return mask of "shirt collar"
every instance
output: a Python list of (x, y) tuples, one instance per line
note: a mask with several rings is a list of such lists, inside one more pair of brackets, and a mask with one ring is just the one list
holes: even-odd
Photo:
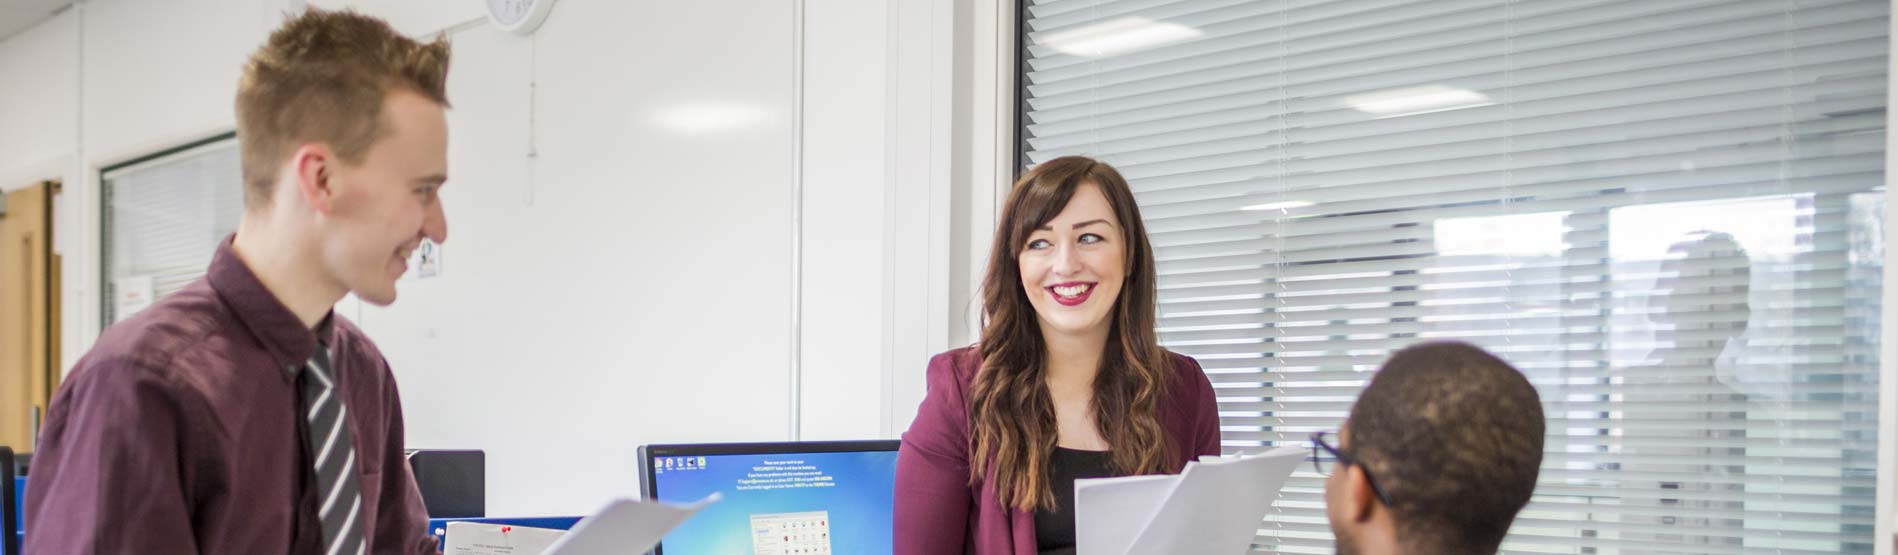
[[(314, 331), (306, 328), (293, 312), (265, 287), (255, 274), (233, 250), (233, 235), (221, 241), (207, 271), (207, 279), (211, 287), (236, 316), (238, 321), (256, 338), (280, 368), (299, 367), (312, 357), (319, 344), (333, 344), (334, 312), (327, 312)], [(287, 380), (293, 376), (288, 373), (282, 373)]]

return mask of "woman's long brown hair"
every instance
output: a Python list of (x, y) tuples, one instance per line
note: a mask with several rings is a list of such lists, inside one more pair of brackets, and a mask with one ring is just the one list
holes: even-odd
[(1129, 185), (1111, 166), (1085, 157), (1071, 156), (1047, 161), (1024, 174), (1013, 186), (1003, 211), (983, 283), (984, 331), (978, 346), (982, 365), (973, 383), (971, 405), (971, 482), (993, 479), (1001, 505), (1027, 511), (1054, 507), (1054, 495), (1048, 480), (1049, 462), (1058, 440), (1056, 420), (1045, 372), (1047, 352), (1036, 312), (1025, 293), (1017, 260), (1031, 233), (1057, 216), (1084, 183), (1099, 186), (1121, 225), (1128, 276), (1112, 310), (1111, 328), (1094, 384), (1093, 421), (1111, 449), (1110, 464), (1122, 474), (1168, 473), (1176, 465), (1156, 407), (1169, 385), (1170, 370), (1165, 351), (1158, 346), (1155, 329), (1156, 277), (1153, 252)]

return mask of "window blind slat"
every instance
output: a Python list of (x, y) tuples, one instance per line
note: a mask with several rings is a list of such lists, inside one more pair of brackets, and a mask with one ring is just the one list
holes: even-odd
[[(1746, 510), (1736, 509), (1672, 507), (1638, 507), (1631, 506), (1618, 509), (1621, 514), (1632, 516), (1671, 516), (1691, 518), (1711, 518), (1742, 519), (1764, 522), (1779, 520), (1789, 523), (1808, 522), (1817, 522), (1859, 525), (1870, 525), (1873, 521), (1871, 515), (1839, 514), (1836, 510), (1830, 513), (1820, 512)], [(1523, 515), (1584, 515), (1600, 511), (1600, 505), (1581, 503), (1574, 503), (1545, 499), (1533, 499), (1524, 510)]]
[[(1594, 433), (1602, 429), (1637, 430), (1676, 430), (1688, 427), (1709, 431), (1744, 431), (1754, 424), (1746, 421), (1645, 418), (1638, 419), (1548, 418), (1550, 430), (1575, 429)], [(1326, 430), (1337, 425), (1337, 419), (1329, 417), (1275, 416), (1244, 416), (1228, 415), (1221, 418), (1222, 427), (1242, 430), (1264, 427), (1299, 430), (1304, 432)], [(1876, 422), (1839, 422), (1837, 418), (1813, 419), (1797, 419), (1781, 417), (1772, 422), (1772, 430), (1793, 433), (1813, 431), (1864, 433), (1875, 432)]]
[[(1220, 401), (1220, 411), (1254, 411), (1334, 413), (1341, 419), (1350, 410), (1350, 401), (1274, 401)], [(1746, 411), (1753, 405), (1743, 402), (1693, 402), (1683, 401), (1675, 403), (1644, 403), (1638, 409), (1639, 413), (1672, 418), (1716, 412)], [(1606, 412), (1626, 410), (1627, 406), (1617, 401), (1565, 402), (1544, 404), (1565, 411)], [(1667, 462), (1680, 460), (1678, 456), (1670, 455), (1643, 458), (1623, 453), (1601, 455), (1599, 459), (1589, 458), (1603, 462)], [(1868, 414), (1877, 409), (1875, 401), (1834, 402), (1830, 407)], [(1837, 456), (1815, 458), (1815, 465), (1837, 467), (1840, 463)], [(1564, 458), (1573, 459), (1579, 456), (1573, 453), (1566, 453), (1561, 457), (1552, 458), (1545, 454), (1544, 466), (1548, 467)], [(1774, 461), (1796, 458), (1792, 455), (1776, 455), (1768, 457)]]
[(1519, 288), (1534, 287), (1557, 287), (1581, 281), (1598, 281), (1605, 278), (1626, 282), (1667, 278), (1683, 286), (1745, 284), (1732, 282), (1742, 279), (1734, 274), (1740, 269), (1769, 279), (1761, 290), (1799, 289), (1809, 279), (1813, 283), (1843, 282), (1851, 278), (1846, 268), (1817, 266), (1786, 268), (1777, 266), (1757, 267), (1748, 260), (1737, 256), (1696, 266), (1697, 274), (1682, 275), (1659, 272), (1643, 273), (1627, 264), (1607, 264), (1592, 260), (1564, 261), (1544, 265), (1502, 269), (1482, 267), (1464, 268), (1448, 265), (1430, 273), (1399, 273), (1387, 271), (1368, 276), (1334, 275), (1319, 279), (1285, 279), (1262, 276), (1260, 272), (1251, 269), (1167, 275), (1159, 277), (1158, 285), (1162, 295), (1212, 296), (1215, 288), (1248, 287), (1251, 293), (1264, 293), (1289, 296), (1317, 292), (1383, 287), (1413, 287), (1436, 288), (1491, 286)]
[[(1653, 279), (1665, 274), (1656, 273), (1655, 260), (1615, 261), (1605, 256), (1608, 252), (1600, 247), (1591, 247), (1587, 253), (1565, 253), (1564, 257), (1545, 260), (1472, 255), (1449, 257), (1422, 257), (1403, 259), (1357, 261), (1339, 261), (1322, 264), (1252, 266), (1238, 269), (1196, 270), (1163, 273), (1162, 275), (1186, 278), (1202, 275), (1230, 276), (1244, 273), (1250, 279), (1269, 279), (1288, 283), (1353, 277), (1372, 273), (1435, 276), (1447, 281), (1456, 279), (1455, 275), (1462, 272), (1548, 269), (1591, 268), (1606, 262), (1620, 267), (1614, 274), (1624, 279)], [(1763, 270), (1769, 276), (1773, 272), (1817, 271), (1835, 269), (1852, 269), (1851, 260), (1844, 251), (1794, 253), (1776, 268)], [(1736, 269), (1738, 265), (1727, 266), (1717, 262), (1708, 262), (1710, 269)]]
[[(1753, 194), (1800, 191), (1796, 181), (1762, 181), (1763, 174), (1795, 179), (1862, 174), (1878, 175), (1883, 155), (1876, 152), (1883, 139), (1882, 131), (1869, 138), (1843, 137), (1827, 146), (1837, 150), (1795, 160), (1782, 160), (1785, 147), (1761, 145), (1677, 156), (1653, 155), (1612, 160), (1616, 169), (1627, 173), (1587, 175), (1568, 163), (1545, 166), (1476, 167), (1465, 173), (1416, 176), (1398, 181), (1370, 175), (1371, 179), (1348, 180), (1334, 172), (1335, 183), (1328, 184), (1317, 178), (1292, 176), (1266, 181), (1253, 178), (1231, 180), (1202, 176), (1197, 180), (1174, 180), (1162, 177), (1141, 182), (1142, 189), (1174, 191), (1210, 186), (1221, 188), (1201, 193), (1209, 196), (1185, 201), (1235, 197), (1247, 193), (1258, 195), (1248, 199), (1234, 199), (1222, 211), (1193, 210), (1185, 221), (1153, 217), (1159, 233), (1281, 221), (1294, 218), (1306, 219), (1306, 225), (1323, 225), (1324, 221), (1308, 221), (1322, 209), (1348, 213), (1435, 204), (1406, 191), (1444, 190), (1446, 203), (1469, 203), (1469, 194), (1488, 191), (1492, 201), (1507, 191), (1513, 197), (1641, 194), (1645, 192), (1714, 185), (1744, 186)], [(1292, 209), (1240, 211), (1254, 202), (1299, 201)], [(1381, 200), (1365, 196), (1367, 191), (1385, 190), (1392, 198)], [(1277, 187), (1262, 195), (1254, 192), (1261, 186)], [(1330, 203), (1356, 202), (1334, 209)], [(1277, 167), (1262, 165), (1256, 171)], [(1155, 193), (1141, 191), (1142, 198)], [(1299, 232), (1296, 228), (1278, 232)]]

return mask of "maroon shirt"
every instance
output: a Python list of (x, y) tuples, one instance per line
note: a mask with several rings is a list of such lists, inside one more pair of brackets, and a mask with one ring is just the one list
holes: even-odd
[[(1002, 507), (992, 482), (969, 483), (969, 392), (981, 363), (978, 351), (966, 347), (934, 356), (927, 367), (927, 394), (911, 427), (903, 434), (895, 477), (894, 538), (896, 555), (1032, 555), (1038, 552), (1033, 512)], [(1161, 422), (1175, 459), (1174, 474), (1200, 455), (1220, 455), (1220, 428), (1215, 391), (1195, 359), (1169, 352), (1176, 379), (1169, 384), (1168, 396), (1160, 402)]]
[(232, 250), (229, 238), (218, 249), (205, 277), (107, 330), (73, 370), (52, 401), (29, 479), (24, 552), (46, 555), (110, 553), (167, 554), (318, 554), (321, 544), (317, 492), (301, 433), (296, 382), (288, 368), (305, 364), (321, 341), (331, 347), (357, 455), (367, 552), (379, 554), (436, 553), (425, 512), (405, 457), (402, 412), (395, 382), (384, 358), (357, 327), (333, 313), (313, 333), (269, 292)]

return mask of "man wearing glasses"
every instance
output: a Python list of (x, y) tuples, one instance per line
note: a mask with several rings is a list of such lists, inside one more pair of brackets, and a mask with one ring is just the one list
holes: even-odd
[(1543, 452), (1545, 421), (1537, 392), (1517, 369), (1479, 348), (1460, 342), (1435, 342), (1412, 346), (1393, 355), (1371, 379), (1339, 433), (1313, 433), (1314, 459), (1326, 481), (1327, 512), (1340, 555), (1470, 555), (1495, 553), (1518, 512), (1526, 505), (1534, 489)]

